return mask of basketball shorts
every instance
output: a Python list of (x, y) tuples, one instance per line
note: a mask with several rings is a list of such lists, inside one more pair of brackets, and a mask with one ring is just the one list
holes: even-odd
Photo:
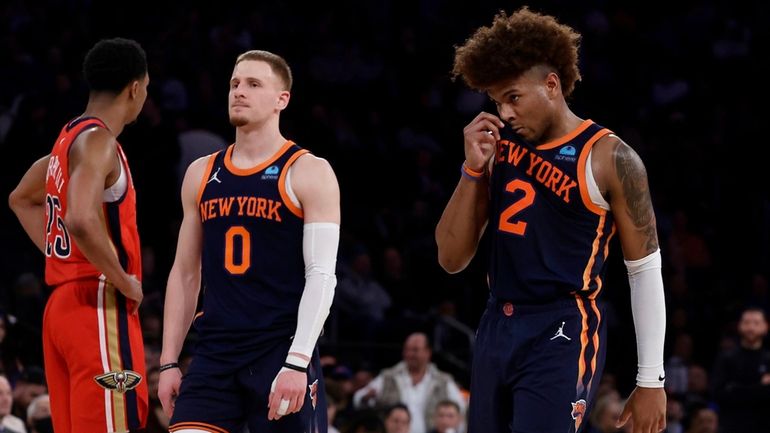
[(148, 410), (148, 392), (146, 380), (144, 350), (139, 316), (128, 312), (126, 299), (113, 285), (101, 280), (81, 280), (60, 285), (54, 289), (46, 305), (43, 321), (43, 345), (46, 378), (49, 390), (53, 426), (56, 433), (96, 433), (133, 431), (144, 427)]
[(586, 423), (593, 395), (598, 386), (605, 360), (605, 327), (600, 308), (595, 301), (581, 298), (574, 298), (547, 305), (518, 305), (491, 299), (481, 320), (475, 342), (472, 370), (468, 425), (468, 433), (512, 432), (517, 433), (565, 433), (578, 432)]
[(291, 341), (287, 341), (256, 351), (258, 359), (232, 373), (223, 373), (210, 366), (211, 361), (199, 356), (194, 356), (188, 372), (183, 378), (169, 430), (175, 432), (190, 430), (217, 433), (241, 433), (246, 424), (251, 432), (270, 433), (327, 432), (327, 416), (324, 386), (319, 355), (316, 349), (307, 372), (307, 388), (304, 403), (300, 411), (282, 417), (277, 420), (268, 420), (268, 405), (271, 385), (286, 358)]

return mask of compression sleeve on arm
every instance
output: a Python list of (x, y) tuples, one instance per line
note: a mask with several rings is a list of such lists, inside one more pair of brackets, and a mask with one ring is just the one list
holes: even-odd
[(631, 261), (625, 260), (630, 285), (631, 305), (636, 336), (638, 361), (637, 387), (659, 388), (664, 386), (665, 375), (663, 357), (666, 321), (666, 313), (664, 291), (661, 269), (662, 265), (660, 249), (641, 259)]
[[(339, 224), (319, 222), (305, 224), (303, 234), (303, 253), (305, 265), (305, 284), (298, 311), (297, 327), (289, 352), (301, 354), (311, 358), (319, 336), (330, 309), (333, 300), (336, 283), (335, 269), (340, 233)], [(307, 368), (308, 362), (296, 356), (290, 355), (286, 358), (288, 363)]]

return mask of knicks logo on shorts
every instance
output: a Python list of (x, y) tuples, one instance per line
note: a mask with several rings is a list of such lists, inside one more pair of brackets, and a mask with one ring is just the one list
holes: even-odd
[(317, 403), (317, 395), (318, 383), (318, 379), (317, 379), (310, 385), (308, 385), (309, 389), (309, 397), (310, 397), (313, 409), (315, 410)]
[(575, 428), (577, 432), (581, 424), (586, 411), (586, 402), (583, 398), (571, 404), (572, 408), (571, 416), (575, 421)]
[(131, 390), (138, 386), (142, 379), (142, 376), (136, 372), (131, 370), (126, 370), (122, 371), (111, 371), (101, 375), (95, 376), (94, 379), (98, 385), (108, 390), (120, 393), (124, 393), (129, 390)]

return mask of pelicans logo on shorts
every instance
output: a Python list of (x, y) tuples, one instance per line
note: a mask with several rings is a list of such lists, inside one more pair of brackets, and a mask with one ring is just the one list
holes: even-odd
[(98, 385), (108, 390), (120, 393), (124, 393), (129, 390), (133, 389), (138, 386), (142, 379), (142, 376), (136, 372), (131, 370), (125, 370), (121, 371), (111, 371), (101, 375), (95, 376), (94, 379)]

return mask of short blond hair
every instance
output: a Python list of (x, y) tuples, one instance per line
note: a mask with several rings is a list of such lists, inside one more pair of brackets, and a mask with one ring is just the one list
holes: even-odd
[(239, 55), (234, 65), (237, 65), (243, 61), (249, 60), (266, 62), (271, 68), (274, 73), (279, 76), (283, 83), (286, 91), (290, 91), (293, 83), (293, 79), (291, 70), (288, 64), (284, 58), (271, 52), (263, 50), (250, 50)]

